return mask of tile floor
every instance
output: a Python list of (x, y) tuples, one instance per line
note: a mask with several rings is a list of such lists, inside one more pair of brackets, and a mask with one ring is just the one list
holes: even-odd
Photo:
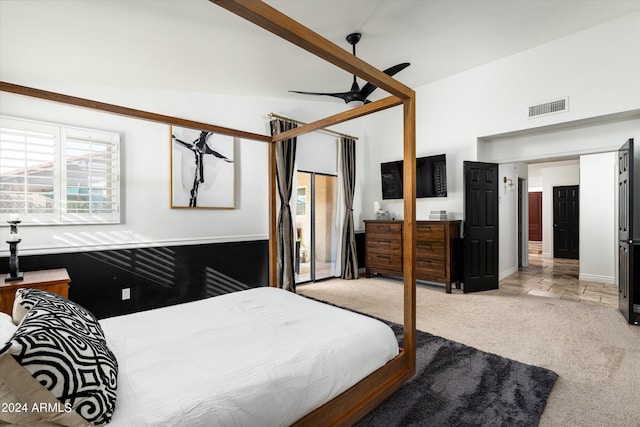
[(533, 295), (553, 298), (566, 299), (580, 302), (601, 304), (618, 307), (618, 285), (577, 280), (579, 275), (579, 260), (543, 258), (541, 254), (529, 252), (529, 266), (521, 269), (516, 273), (500, 281), (499, 285), (500, 289)]

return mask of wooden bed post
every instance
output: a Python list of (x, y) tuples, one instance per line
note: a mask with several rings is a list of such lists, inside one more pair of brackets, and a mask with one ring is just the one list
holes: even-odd
[(416, 368), (416, 274), (416, 230), (415, 226), (416, 218), (416, 156), (415, 125), (415, 95), (404, 100), (404, 113), (403, 117), (404, 127), (404, 140), (403, 185), (404, 212), (403, 235), (403, 267), (404, 289), (404, 346), (408, 359), (408, 367), (414, 375)]

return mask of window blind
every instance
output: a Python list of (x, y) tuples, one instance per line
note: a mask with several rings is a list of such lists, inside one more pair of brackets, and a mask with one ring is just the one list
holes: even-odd
[(24, 223), (52, 224), (59, 223), (119, 222), (119, 134), (115, 133), (5, 117), (0, 117), (0, 221), (4, 222), (12, 214), (18, 214)]

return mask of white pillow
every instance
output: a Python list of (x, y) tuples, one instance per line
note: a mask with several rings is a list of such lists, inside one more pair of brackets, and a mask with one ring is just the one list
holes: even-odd
[(14, 323), (12, 317), (4, 312), (0, 312), (0, 348), (4, 346), (4, 344), (8, 342), (16, 331), (17, 327)]

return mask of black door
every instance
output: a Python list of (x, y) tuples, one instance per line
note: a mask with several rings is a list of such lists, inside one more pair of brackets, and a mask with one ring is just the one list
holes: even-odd
[(524, 263), (525, 265), (524, 259), (528, 251), (523, 248), (524, 243), (523, 228), (523, 217), (524, 183), (524, 179), (518, 177), (518, 187), (517, 191), (518, 199), (518, 210), (517, 214), (518, 220), (518, 230), (517, 228), (518, 236), (518, 267), (522, 267)]
[(579, 259), (579, 186), (560, 186), (553, 188), (553, 212), (554, 258)]
[(630, 323), (634, 323), (633, 307), (634, 297), (634, 283), (633, 238), (633, 166), (634, 160), (633, 139), (629, 139), (618, 151), (619, 163), (619, 232), (618, 230), (619, 242), (619, 308), (626, 320)]
[(464, 213), (465, 217), (464, 226), (464, 293), (497, 289), (499, 276), (498, 267), (498, 164), (464, 161)]

